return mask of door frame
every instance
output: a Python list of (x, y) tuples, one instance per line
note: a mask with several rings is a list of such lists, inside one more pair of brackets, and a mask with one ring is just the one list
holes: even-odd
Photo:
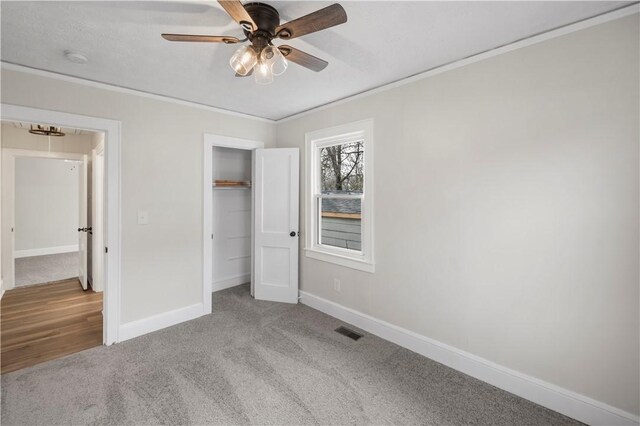
[(104, 180), (105, 186), (104, 197), (105, 211), (104, 224), (106, 229), (105, 236), (105, 250), (108, 246), (108, 253), (104, 253), (104, 283), (103, 314), (104, 344), (110, 345), (119, 341), (118, 334), (120, 321), (121, 271), (121, 190), (120, 164), (121, 142), (121, 122), (113, 120), (35, 108), (2, 103), (0, 107), (2, 120), (47, 124), (84, 130), (104, 132), (105, 136), (104, 143)]
[(252, 151), (259, 148), (264, 148), (264, 142), (219, 135), (204, 133), (203, 138), (203, 245), (203, 314), (208, 314), (212, 312), (212, 303), (211, 299), (213, 284), (213, 248), (212, 244), (213, 232), (213, 211), (212, 207), (213, 199), (213, 193), (212, 189), (213, 179), (213, 164), (212, 151), (214, 147), (220, 147), (250, 150)]
[[(79, 228), (88, 228), (90, 221), (89, 214), (90, 208), (88, 200), (90, 180), (89, 179), (89, 164), (88, 155), (83, 154), (81, 174), (79, 205), (80, 212), (79, 217)], [(78, 238), (79, 246), (79, 273), (78, 277), (84, 291), (90, 287), (89, 276), (89, 232), (79, 232)], [(84, 249), (82, 244), (84, 241)], [(82, 217), (84, 215), (84, 221)]]
[[(91, 159), (92, 176), (91, 183), (91, 226), (94, 231), (98, 225), (94, 219), (100, 210), (100, 225), (98, 228), (102, 230), (102, 235), (100, 239), (100, 246), (104, 246), (104, 178), (104, 141), (102, 141), (92, 150)], [(92, 288), (102, 292), (104, 288), (104, 283), (101, 278), (98, 282), (99, 285), (95, 285), (97, 281), (93, 278), (93, 274), (97, 269), (104, 277), (104, 272), (103, 258), (94, 258), (92, 255)], [(92, 254), (95, 250), (97, 240), (101, 233), (96, 233), (91, 239)], [(99, 263), (99, 268), (95, 268), (95, 263)], [(100, 167), (96, 167), (99, 159)], [(101, 196), (96, 196), (98, 194)]]

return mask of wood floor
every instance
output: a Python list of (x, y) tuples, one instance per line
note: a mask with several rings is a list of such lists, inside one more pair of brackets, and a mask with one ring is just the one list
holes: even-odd
[(1, 372), (6, 373), (100, 345), (103, 343), (102, 293), (96, 293), (90, 290), (84, 292), (77, 278), (52, 283), (8, 290), (1, 299), (0, 310), (0, 356)]

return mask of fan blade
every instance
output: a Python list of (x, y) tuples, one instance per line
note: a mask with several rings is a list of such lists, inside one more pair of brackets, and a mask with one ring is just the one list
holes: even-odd
[(169, 41), (188, 42), (206, 42), (219, 43), (232, 44), (240, 42), (239, 38), (228, 36), (219, 36), (197, 35), (173, 34), (162, 34), (163, 38)]
[(232, 18), (245, 29), (249, 31), (254, 31), (258, 29), (256, 24), (251, 17), (242, 4), (239, 0), (218, 0), (219, 3)]
[(278, 48), (286, 59), (297, 64), (312, 70), (316, 72), (322, 71), (329, 63), (314, 56), (294, 48), (286, 45), (281, 45), (283, 46), (278, 46)]
[(276, 28), (275, 32), (278, 37), (284, 39), (291, 39), (332, 27), (347, 22), (347, 16), (345, 10), (341, 5), (337, 3), (307, 15), (284, 24)]

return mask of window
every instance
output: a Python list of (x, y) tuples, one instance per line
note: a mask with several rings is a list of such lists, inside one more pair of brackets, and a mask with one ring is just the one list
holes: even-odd
[(373, 191), (373, 120), (365, 120), (332, 128), (307, 133), (306, 138), (307, 181), (306, 202), (306, 256), (374, 273), (373, 252)]

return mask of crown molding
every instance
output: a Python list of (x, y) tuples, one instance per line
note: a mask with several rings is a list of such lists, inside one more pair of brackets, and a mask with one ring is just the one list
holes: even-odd
[(296, 119), (323, 110), (399, 87), (478, 62), (516, 50), (569, 34), (577, 31), (622, 18), (640, 12), (640, 3), (636, 3), (606, 13), (538, 34), (458, 60), (454, 61), (408, 77), (386, 84), (319, 106), (276, 120), (275, 123), (281, 123)]
[(273, 120), (244, 113), (237, 112), (199, 103), (172, 97), (110, 84), (54, 72), (12, 63), (3, 61), (0, 61), (1, 70), (15, 71), (38, 76), (77, 84), (100, 89), (121, 93), (138, 96), (146, 98), (209, 111), (221, 114), (273, 124), (275, 121)]

